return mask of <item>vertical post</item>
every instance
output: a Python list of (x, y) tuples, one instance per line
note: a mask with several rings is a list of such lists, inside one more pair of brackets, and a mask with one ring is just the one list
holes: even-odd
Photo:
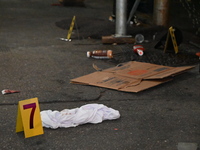
[(125, 36), (127, 31), (126, 32), (127, 13), (127, 0), (116, 0), (116, 32), (115, 36), (118, 37)]
[(128, 14), (129, 16), (127, 23), (128, 25), (130, 23), (131, 19), (136, 11), (140, 2), (140, 0), (135, 0), (135, 2), (131, 10), (130, 14)]
[(154, 0), (154, 21), (156, 25), (164, 26), (166, 27), (168, 26), (169, 16), (169, 6), (170, 0)]

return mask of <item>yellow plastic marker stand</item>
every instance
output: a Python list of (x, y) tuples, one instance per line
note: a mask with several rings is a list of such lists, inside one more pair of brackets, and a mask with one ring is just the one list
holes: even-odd
[(174, 32), (175, 28), (174, 30), (173, 27), (170, 27), (168, 32), (166, 41), (164, 51), (165, 53), (167, 51), (168, 43), (171, 38), (173, 45), (175, 53), (177, 54), (179, 50), (178, 51), (178, 46), (176, 40), (176, 38)]
[(70, 28), (68, 31), (67, 40), (70, 41), (71, 36), (74, 26), (75, 22), (75, 18), (76, 18), (74, 15), (71, 23)]
[(38, 135), (44, 134), (41, 118), (39, 105), (38, 102), (38, 98), (31, 98), (33, 99), (22, 100), (24, 101), (19, 101), (18, 106), (18, 110), (16, 126), (16, 132), (19, 132), (24, 131), (25, 137), (26, 138), (27, 138)]

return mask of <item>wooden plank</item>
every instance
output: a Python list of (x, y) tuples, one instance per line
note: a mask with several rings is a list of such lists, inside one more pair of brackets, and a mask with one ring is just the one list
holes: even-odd
[(107, 36), (102, 36), (102, 43), (105, 44), (119, 43), (120, 44), (128, 43), (131, 44), (135, 43), (135, 39), (131, 37), (121, 37)]

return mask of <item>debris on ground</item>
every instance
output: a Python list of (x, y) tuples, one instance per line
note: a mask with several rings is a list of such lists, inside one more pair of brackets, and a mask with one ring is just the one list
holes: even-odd
[(5, 95), (6, 94), (19, 93), (21, 91), (15, 90), (4, 89), (3, 91), (2, 89), (2, 94)]
[(94, 63), (93, 66), (92, 64), (93, 68), (97, 71), (101, 71), (103, 70), (96, 65)]
[(91, 52), (89, 50), (87, 53), (87, 57), (91, 58), (100, 59), (109, 59), (113, 58), (113, 51), (111, 50), (95, 50)]
[(141, 45), (134, 45), (133, 47), (133, 51), (139, 55), (139, 56), (143, 56), (144, 52), (144, 47)]
[(135, 42), (138, 43), (143, 43), (144, 41), (144, 36), (141, 34), (136, 34), (135, 37)]

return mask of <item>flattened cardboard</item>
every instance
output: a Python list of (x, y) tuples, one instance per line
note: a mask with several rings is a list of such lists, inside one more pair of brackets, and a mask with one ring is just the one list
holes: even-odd
[(115, 67), (110, 68), (102, 71), (97, 71), (93, 73), (80, 77), (71, 80), (71, 83), (83, 84), (96, 86), (113, 89), (116, 90), (128, 92), (139, 92), (144, 90), (158, 85), (164, 83), (173, 79), (172, 77), (176, 75), (188, 70), (194, 68), (194, 66), (178, 67), (172, 67), (153, 64), (140, 62), (132, 61), (126, 63), (120, 64)]

